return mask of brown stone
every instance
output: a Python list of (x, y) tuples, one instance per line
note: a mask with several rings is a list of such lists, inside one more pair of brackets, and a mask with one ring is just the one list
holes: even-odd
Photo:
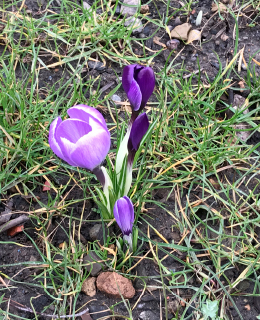
[(89, 277), (83, 282), (82, 286), (81, 291), (85, 293), (87, 295), (91, 297), (95, 296), (96, 294), (96, 288), (95, 284), (96, 282), (96, 278), (94, 277)]
[(101, 291), (109, 295), (111, 295), (115, 297), (121, 298), (121, 294), (124, 298), (128, 299), (132, 298), (135, 294), (135, 290), (130, 280), (120, 275), (115, 272), (103, 272), (98, 276), (97, 281), (97, 288)]
[(174, 28), (171, 32), (171, 37), (176, 39), (180, 39), (186, 41), (187, 41), (189, 32), (192, 26), (188, 23), (184, 23), (184, 24), (179, 25)]

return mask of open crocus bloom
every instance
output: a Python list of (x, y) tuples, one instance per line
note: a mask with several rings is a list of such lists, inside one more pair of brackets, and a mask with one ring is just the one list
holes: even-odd
[(80, 167), (92, 170), (99, 165), (100, 165), (105, 158), (110, 148), (110, 135), (105, 121), (101, 113), (94, 108), (86, 105), (77, 105), (67, 110), (67, 112), (70, 118), (63, 121), (59, 116), (51, 123), (49, 134), (49, 143), (51, 148), (56, 155), (72, 166)]
[(126, 196), (124, 196), (117, 200), (114, 206), (114, 207), (113, 211), (115, 219), (123, 234), (123, 238), (132, 246), (132, 231), (134, 220), (134, 209), (132, 201)]
[(153, 92), (155, 85), (155, 76), (152, 68), (148, 67), (144, 67), (137, 64), (133, 64), (135, 65), (130, 65), (125, 67), (123, 71), (122, 78), (122, 84), (125, 91), (132, 107), (133, 111), (140, 111), (144, 108), (150, 97)]

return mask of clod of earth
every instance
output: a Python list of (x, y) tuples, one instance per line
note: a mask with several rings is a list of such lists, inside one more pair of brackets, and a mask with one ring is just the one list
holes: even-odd
[(102, 234), (102, 225), (100, 224), (95, 224), (89, 231), (89, 235), (92, 241), (101, 240), (99, 239), (100, 231)]
[(95, 282), (96, 284), (96, 278), (94, 277), (89, 277), (83, 282), (82, 286), (81, 291), (85, 293), (87, 295), (91, 297), (95, 296), (96, 294), (96, 287)]
[(126, 299), (128, 299), (132, 298), (135, 294), (135, 290), (130, 280), (120, 275), (115, 272), (103, 272), (98, 276), (96, 284), (97, 284), (97, 288), (101, 291), (109, 295), (119, 298), (122, 296)]
[(140, 0), (124, 0), (124, 2), (122, 2), (126, 5), (122, 5), (121, 8), (121, 13), (122, 15), (133, 16), (137, 11), (140, 5)]
[(146, 5), (142, 5), (140, 11), (141, 14), (145, 14), (149, 12), (149, 7), (146, 3)]
[(192, 26), (188, 23), (184, 23), (184, 24), (179, 25), (174, 28), (171, 32), (171, 37), (176, 39), (180, 39), (181, 40), (186, 41), (188, 40), (188, 36), (189, 32), (190, 31)]
[(169, 50), (173, 50), (177, 49), (177, 48), (180, 43), (180, 41), (176, 39), (171, 39), (173, 40), (169, 40), (166, 44), (166, 46)]
[(102, 270), (102, 266), (104, 269), (105, 265), (99, 260), (101, 260), (94, 252), (89, 252), (83, 259), (85, 265), (86, 263), (86, 268), (89, 273), (90, 271), (91, 276), (95, 276)]

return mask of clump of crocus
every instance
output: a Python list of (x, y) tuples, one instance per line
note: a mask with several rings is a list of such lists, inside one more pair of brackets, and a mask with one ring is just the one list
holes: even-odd
[(71, 165), (71, 166), (80, 167), (92, 170), (101, 164), (105, 158), (110, 148), (110, 134), (107, 128), (106, 122), (100, 112), (94, 108), (86, 105), (78, 105), (66, 110), (70, 118), (63, 121), (59, 116), (51, 123), (49, 134), (49, 143), (51, 148), (56, 155)]
[(132, 201), (126, 196), (124, 196), (117, 200), (115, 203), (113, 211), (115, 219), (122, 232), (123, 236), (123, 239), (129, 243), (130, 248), (132, 248), (132, 232), (134, 220), (134, 209)]
[(149, 122), (146, 113), (139, 114), (144, 108), (154, 89), (155, 83), (155, 78), (153, 70), (149, 67), (145, 67), (135, 64), (124, 68), (122, 78), (123, 87), (126, 92), (132, 108), (132, 113), (130, 121), (128, 125), (127, 132), (118, 150), (116, 161), (116, 170), (108, 172), (101, 164), (108, 154), (110, 147), (110, 135), (105, 120), (99, 111), (89, 106), (80, 104), (70, 108), (67, 112), (70, 118), (63, 121), (59, 116), (51, 123), (49, 134), (49, 143), (51, 148), (56, 155), (72, 166), (85, 168), (92, 171), (103, 186), (103, 192), (96, 188), (100, 201), (97, 201), (93, 192), (93, 195), (101, 210), (104, 219), (112, 218), (113, 214), (123, 234), (123, 238), (129, 243), (130, 248), (136, 250), (138, 233), (136, 228), (133, 230), (134, 216), (134, 208), (132, 202), (127, 196), (131, 186), (132, 180), (132, 168), (135, 155), (140, 145), (141, 141), (147, 132), (149, 127)]
[(125, 67), (123, 71), (122, 78), (122, 84), (125, 91), (130, 102), (132, 109), (132, 113), (130, 121), (128, 125), (127, 132), (123, 140), (120, 145), (117, 156), (116, 163), (116, 171), (118, 179), (119, 181), (120, 177), (120, 171), (122, 170), (123, 162), (125, 157), (128, 153), (128, 147), (127, 147), (130, 134), (132, 126), (139, 113), (142, 111), (148, 101), (148, 100), (153, 92), (155, 85), (155, 76), (153, 70), (149, 67), (145, 67), (137, 64), (133, 64)]

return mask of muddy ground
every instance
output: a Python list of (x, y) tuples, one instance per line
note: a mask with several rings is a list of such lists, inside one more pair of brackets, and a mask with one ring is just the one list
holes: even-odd
[[(44, 245), (38, 235), (35, 220), (30, 220), (25, 225), (25, 232), (11, 237), (4, 233), (0, 233), (0, 256), (1, 272), (10, 278), (10, 289), (4, 293), (8, 297), (24, 306), (30, 307), (32, 297), (34, 307), (37, 312), (50, 314), (54, 311), (53, 307), (44, 310), (53, 301), (39, 283), (45, 281), (41, 271), (30, 264), (30, 262), (42, 262), (38, 249), (44, 253)], [(213, 15), (211, 11), (211, 1), (206, 0), (192, 6), (192, 11), (189, 16), (176, 14), (170, 22), (169, 26), (175, 27), (177, 16), (183, 24), (188, 18), (195, 29), (195, 20), (199, 11), (203, 10), (204, 15), (201, 26), (196, 28), (202, 30), (202, 46), (179, 44), (175, 54), (169, 58), (168, 63), (175, 59), (174, 65), (185, 66), (184, 76), (198, 69), (198, 65), (202, 71), (201, 78), (205, 83), (214, 81), (220, 66), (216, 53), (219, 58), (223, 68), (233, 56), (235, 48), (234, 25), (234, 20), (229, 14), (223, 13), (222, 20), (218, 14)], [(253, 27), (248, 26), (255, 15), (249, 6), (238, 21), (239, 27), (239, 34), (238, 51), (244, 47), (244, 58), (248, 62), (252, 56), (260, 62), (260, 33), (259, 18)], [(160, 311), (165, 318), (163, 292), (159, 290), (142, 292), (143, 284), (137, 278), (133, 283), (137, 293), (130, 301), (131, 307), (138, 301), (133, 313), (133, 319), (138, 319), (143, 311), (147, 311), (150, 320), (160, 319)], [(149, 217), (145, 217), (168, 241), (177, 243), (181, 240), (181, 235), (178, 230), (170, 227), (175, 224), (174, 219), (157, 207), (147, 206)], [(254, 284), (247, 280), (240, 287), (238, 294), (233, 297), (238, 308), (244, 319), (253, 320), (260, 312), (260, 299), (249, 296), (253, 292)], [(103, 316), (112, 314), (107, 309), (119, 301), (112, 299), (98, 291), (94, 298), (87, 297), (84, 293), (80, 293), (77, 302), (77, 308), (86, 305), (89, 309), (92, 319), (98, 319)], [(82, 73), (82, 77), (87, 80), (90, 76), (94, 78), (100, 75), (100, 89), (111, 83), (111, 88), (104, 90), (103, 95), (107, 94), (118, 82), (122, 69), (117, 65), (107, 61), (107, 67), (101, 70), (89, 70)], [(159, 50), (163, 47), (153, 42), (154, 37), (159, 37), (161, 43), (166, 44), (169, 39), (168, 33), (161, 29), (157, 29), (152, 23), (147, 23), (141, 34), (135, 34), (136, 38), (150, 37), (144, 41), (147, 48), (153, 50)], [(42, 70), (39, 75), (39, 88), (43, 88), (43, 95), (45, 90), (60, 79), (69, 79), (70, 74), (66, 68), (60, 67), (52, 70)], [(160, 271), (155, 263), (150, 258), (131, 271), (131, 275), (143, 276), (148, 285), (156, 284), (155, 279), (160, 279)], [(56, 229), (52, 239), (52, 245), (57, 246), (68, 239), (65, 231), (69, 231), (69, 220), (57, 216), (52, 219), (52, 223), (49, 227), (49, 233)], [(32, 199), (25, 199), (17, 194), (13, 199), (13, 212), (20, 211), (28, 212), (40, 208)], [(169, 190), (163, 189), (153, 194), (154, 198), (163, 202), (169, 210), (175, 211), (175, 199), (172, 195), (168, 200), (164, 199)], [(96, 206), (93, 201), (86, 201), (82, 220), (97, 220), (100, 216), (95, 212)], [(165, 49), (153, 61), (153, 67), (156, 72), (164, 67), (170, 53), (170, 49)], [(168, 319), (172, 318), (178, 308), (181, 315), (186, 308), (178, 304), (176, 310), (175, 295), (168, 295)], [(150, 18), (157, 19), (165, 13), (165, 4), (159, 1), (156, 8), (153, 3), (149, 3)], [(38, 17), (44, 9), (45, 1), (41, 0), (41, 8), (35, 1), (25, 1), (28, 10), (32, 10), (32, 16)], [(34, 314), (25, 310), (19, 310), (12, 302), (8, 307), (12, 313), (28, 319), (35, 319)], [(97, 223), (89, 222), (82, 225), (81, 233), (83, 241), (93, 242), (89, 230)], [(165, 266), (173, 270), (182, 271), (183, 265), (172, 256), (164, 260)], [(226, 275), (230, 281), (237, 278), (245, 266), (236, 266)], [(227, 303), (226, 310), (230, 319), (240, 319), (232, 303)], [(37, 187), (34, 193), (43, 203), (48, 203), (48, 194)], [(246, 191), (253, 190), (259, 176), (257, 174), (248, 186), (245, 180), (240, 187)], [(73, 208), (68, 208), (68, 212), (73, 209), (73, 216), (80, 218), (83, 201), (79, 201)], [(195, 292), (191, 289), (180, 289), (178, 294), (187, 301)], [(83, 192), (76, 186), (70, 194), (71, 199), (83, 199)], [(128, 315), (125, 304), (121, 303), (114, 308), (115, 313), (122, 315)], [(247, 77), (247, 71), (244, 67), (239, 75), (233, 74), (234, 83), (239, 83), (240, 77)], [(189, 281), (190, 287), (202, 285), (192, 274)], [(181, 260), (187, 259), (185, 253), (175, 252), (174, 255)], [(192, 314), (196, 304), (184, 311), (186, 317)], [(117, 93), (123, 101), (127, 99), (121, 87)], [(234, 169), (230, 169), (225, 172), (232, 182)], [(7, 199), (16, 191), (10, 190), (0, 198)], [(56, 62), (55, 58), (42, 57), (43, 61), (49, 63)], [(151, 239), (155, 241), (161, 239), (151, 229)], [(147, 224), (143, 223), (139, 228), (147, 235)], [(0, 212), (4, 211), (7, 200), (3, 200), (0, 206)], [(17, 79), (21, 78), (23, 73), (18, 65), (17, 70)], [(120, 230), (112, 226), (109, 232), (118, 234)], [(142, 48), (136, 45), (135, 54), (142, 54)], [(201, 196), (195, 189), (193, 195), (195, 200)], [(259, 143), (259, 137), (253, 137), (251, 143)], [(179, 2), (172, 1), (171, 6), (180, 7)], [(144, 245), (144, 255), (149, 249), (149, 245)], [(58, 2), (52, 8), (58, 12)], [(249, 92), (243, 91), (241, 95), (246, 97)], [(255, 64), (255, 72), (259, 73), (259, 67)], [(166, 254), (159, 251), (159, 259)], [(185, 201), (187, 195), (183, 194), (181, 199)], [(219, 210), (218, 203), (214, 203), (214, 207)], [(40, 278), (34, 279), (36, 274), (41, 274)], [(39, 315), (39, 320), (48, 318)], [(20, 247), (13, 243), (20, 243), (24, 247)], [(0, 289), (4, 290), (4, 285), (0, 283)], [(68, 191), (74, 186), (69, 184)], [(8, 306), (3, 303), (3, 310)], [(257, 187), (255, 194), (260, 193)], [(260, 228), (257, 235), (260, 239)], [(169, 284), (169, 280), (165, 279), (165, 283)], [(202, 218), (205, 213), (200, 211)], [(37, 244), (37, 249), (31, 240)], [(210, 236), (214, 239), (214, 233)]]

